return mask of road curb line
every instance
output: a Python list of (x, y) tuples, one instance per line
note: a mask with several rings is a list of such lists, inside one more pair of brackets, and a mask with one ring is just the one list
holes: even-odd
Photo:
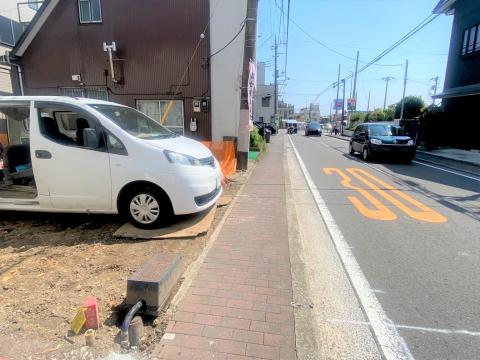
[(284, 160), (285, 188), (289, 245), (290, 263), (292, 279), (293, 301), (295, 304), (299, 304), (300, 308), (294, 310), (295, 334), (295, 340), (297, 355), (297, 359), (308, 360), (312, 360), (320, 358), (319, 346), (316, 335), (316, 330), (313, 319), (314, 315), (309, 305), (312, 301), (308, 296), (310, 292), (307, 280), (307, 273), (305, 261), (302, 256), (303, 252), (303, 248), (301, 243), (298, 219), (298, 214), (294, 202), (294, 198), (289, 166), (287, 156), (287, 143), (285, 140), (284, 145)]

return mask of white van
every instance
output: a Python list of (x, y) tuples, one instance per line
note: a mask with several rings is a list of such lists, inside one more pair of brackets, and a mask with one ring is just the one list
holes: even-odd
[(3, 151), (3, 170), (0, 176), (0, 210), (10, 210), (85, 213), (119, 213), (126, 216), (136, 227), (155, 228), (172, 214), (180, 215), (198, 212), (208, 208), (214, 204), (222, 192), (221, 183), (222, 176), (219, 164), (208, 148), (196, 141), (177, 135), (137, 110), (119, 104), (92, 99), (62, 97), (0, 96), (0, 117), (6, 118), (9, 144)]

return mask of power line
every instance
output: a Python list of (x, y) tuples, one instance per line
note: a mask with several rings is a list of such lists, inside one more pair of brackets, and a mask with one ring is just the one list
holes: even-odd
[[(328, 50), (340, 56), (350, 60), (356, 62), (356, 58), (351, 57), (340, 52), (320, 41), (314, 37), (304, 29), (304, 28), (294, 21), (292, 17), (290, 15), (289, 20), (293, 25), (294, 25), (303, 33), (313, 41)], [(402, 66), (402, 64), (374, 64), (377, 66)], [(278, 6), (278, 4), (276, 4), (280, 11), (281, 11), (283, 15), (284, 13), (283, 9)], [(359, 62), (363, 63), (367, 62), (361, 61)]]
[[(428, 16), (423, 20), (416, 26), (405, 35), (389, 47), (383, 51), (360, 69), (359, 68), (358, 73), (360, 73), (376, 63), (378, 61), (398, 47), (417, 33), (429, 24), (439, 16), (439, 14), (434, 14)], [(337, 82), (335, 82), (324, 90), (315, 98), (314, 103), (322, 95), (334, 86), (336, 86)], [(341, 81), (351, 79), (351, 75), (346, 77)]]
[(241, 33), (245, 27), (247, 18), (245, 18), (240, 29), (239, 30), (231, 40), (227, 42), (224, 46), (210, 55), (209, 58), (211, 58), (219, 53), (225, 49), (232, 43), (233, 43)]

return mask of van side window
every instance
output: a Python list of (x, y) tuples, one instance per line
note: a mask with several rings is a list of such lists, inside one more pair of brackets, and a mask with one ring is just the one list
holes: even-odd
[(107, 146), (109, 153), (128, 156), (128, 153), (125, 147), (121, 141), (108, 131), (105, 131), (107, 142)]
[[(68, 146), (81, 147), (92, 149), (99, 151), (106, 151), (106, 145), (102, 127), (98, 123), (97, 121), (87, 114), (75, 108), (69, 108), (64, 105), (58, 105), (58, 107), (55, 106), (43, 108), (39, 108), (39, 126), (41, 134), (47, 138), (57, 143)], [(95, 136), (93, 140), (94, 145), (92, 145), (92, 137), (89, 138), (90, 143), (84, 138), (86, 133), (85, 129), (91, 129)]]

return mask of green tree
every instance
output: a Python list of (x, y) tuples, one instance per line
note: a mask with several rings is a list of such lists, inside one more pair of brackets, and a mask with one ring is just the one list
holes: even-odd
[(384, 111), (385, 115), (385, 121), (393, 121), (395, 117), (395, 112), (396, 104), (392, 104)]
[[(421, 115), (421, 111), (425, 106), (423, 99), (419, 96), (405, 96), (404, 114), (403, 119), (412, 119), (417, 117)], [(396, 104), (395, 111), (395, 118), (400, 118), (401, 112), (402, 100)]]
[(366, 116), (366, 114), (362, 112), (355, 112), (351, 114), (350, 122), (350, 126), (349, 129), (354, 129), (357, 125), (362, 123), (365, 122)]
[(368, 122), (372, 122), (385, 121), (386, 115), (383, 109), (380, 108), (376, 108), (378, 109), (375, 109), (371, 112), (368, 115)]

